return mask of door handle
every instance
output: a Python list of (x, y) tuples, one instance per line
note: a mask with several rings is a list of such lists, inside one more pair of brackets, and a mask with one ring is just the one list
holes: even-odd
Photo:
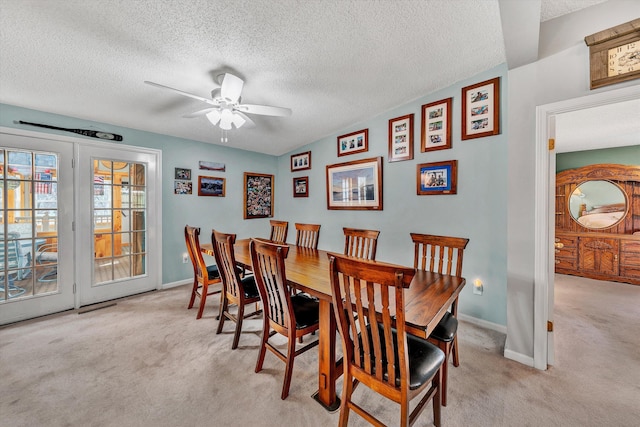
[(559, 249), (564, 247), (564, 244), (561, 242), (558, 242), (554, 243), (555, 248), (559, 248)]

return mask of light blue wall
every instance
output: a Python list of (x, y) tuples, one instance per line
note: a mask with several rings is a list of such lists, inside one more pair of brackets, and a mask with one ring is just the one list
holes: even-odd
[(578, 152), (560, 153), (556, 154), (556, 172), (560, 172), (569, 169), (577, 168), (588, 165), (601, 163), (606, 164), (640, 165), (640, 144), (634, 146), (620, 147), (604, 149), (579, 151)]
[[(277, 183), (278, 219), (289, 220), (291, 230), (295, 222), (308, 222), (322, 224), (318, 248), (342, 252), (344, 241), (342, 227), (372, 228), (382, 231), (378, 240), (377, 260), (413, 265), (413, 245), (408, 233), (413, 232), (468, 237), (470, 241), (464, 256), (463, 276), (469, 281), (460, 298), (460, 311), (465, 314), (501, 325), (506, 325), (506, 247), (507, 243), (506, 228), (507, 203), (506, 188), (507, 134), (506, 130), (507, 104), (507, 91), (506, 66), (500, 66), (452, 86), (421, 98), (364, 122), (355, 124), (340, 132), (289, 153), (279, 158)], [(326, 187), (326, 165), (368, 158), (383, 157), (383, 211), (359, 211), (327, 210)], [(461, 87), (501, 76), (502, 135), (461, 141)], [(452, 149), (420, 153), (421, 105), (440, 100), (453, 96)], [(416, 196), (416, 164), (458, 159), (458, 186), (456, 195)], [(414, 160), (389, 163), (387, 159), (388, 147), (388, 119), (414, 113)], [(369, 149), (366, 153), (337, 157), (337, 136), (366, 128), (369, 130)], [(312, 152), (312, 169), (290, 173), (290, 155), (306, 151)], [(300, 176), (309, 176), (309, 198), (293, 198), (292, 179)], [(473, 295), (471, 283), (476, 277), (484, 281), (484, 292), (482, 296)], [(295, 242), (295, 232), (290, 231), (288, 241)]]
[[(473, 295), (470, 283), (463, 291), (460, 298), (460, 312), (501, 325), (506, 325), (506, 217), (507, 211), (506, 180), (507, 136), (506, 132), (507, 96), (506, 66), (502, 65), (447, 88), (421, 98), (295, 151), (295, 153), (312, 150), (312, 169), (296, 173), (290, 173), (290, 152), (278, 158), (270, 156), (57, 115), (0, 104), (0, 126), (15, 127), (14, 120), (53, 124), (57, 126), (103, 130), (123, 135), (125, 144), (161, 149), (163, 158), (163, 284), (190, 278), (192, 274), (190, 265), (180, 263), (184, 248), (183, 227), (188, 224), (202, 227), (204, 238), (208, 241), (211, 228), (237, 233), (239, 238), (254, 236), (268, 237), (268, 219), (242, 220), (243, 171), (276, 174), (275, 218), (290, 221), (289, 243), (295, 240), (294, 222), (322, 223), (319, 247), (326, 250), (343, 251), (342, 226), (381, 229), (377, 259), (409, 265), (413, 264), (413, 248), (409, 233), (414, 232), (466, 237), (470, 239), (465, 255), (463, 274), (470, 282), (479, 277), (484, 283), (484, 296)], [(326, 165), (378, 156), (383, 156), (383, 212), (326, 210)], [(501, 77), (502, 135), (462, 141), (460, 137), (461, 115), (461, 88), (495, 77)], [(452, 149), (420, 153), (421, 105), (453, 96), (452, 115)], [(203, 174), (227, 178), (226, 198), (173, 195), (174, 167), (191, 168), (193, 182), (197, 184), (198, 160), (226, 163), (226, 172), (207, 172)], [(416, 164), (423, 163), (458, 159), (458, 186), (457, 195), (416, 196)], [(414, 160), (388, 163), (388, 119), (415, 113)], [(337, 158), (336, 138), (339, 134), (369, 128), (369, 152)], [(292, 198), (292, 177), (309, 175), (309, 198)], [(52, 131), (64, 135), (71, 134)]]

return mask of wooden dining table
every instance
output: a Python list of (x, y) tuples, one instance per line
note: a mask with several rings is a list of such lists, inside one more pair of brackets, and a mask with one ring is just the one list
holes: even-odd
[[(319, 299), (319, 351), (318, 390), (313, 397), (329, 411), (339, 409), (340, 401), (336, 393), (336, 381), (343, 371), (341, 362), (336, 362), (336, 342), (337, 327), (332, 307), (332, 295), (329, 268), (329, 251), (306, 248), (289, 245), (290, 248), (285, 263), (286, 277), (291, 286)], [(464, 287), (466, 282), (464, 278), (418, 270), (408, 287), (405, 291), (405, 319), (407, 332), (423, 338), (427, 338)], [(249, 249), (250, 239), (237, 240), (234, 246), (236, 261), (250, 269), (252, 264)], [(201, 248), (202, 252), (213, 256), (212, 244), (202, 244)]]

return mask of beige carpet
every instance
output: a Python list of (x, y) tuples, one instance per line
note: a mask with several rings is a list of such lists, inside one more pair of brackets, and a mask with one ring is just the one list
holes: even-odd
[[(253, 373), (259, 340), (255, 333), (243, 333), (238, 350), (231, 351), (232, 324), (228, 324), (223, 335), (215, 335), (217, 301), (211, 301), (202, 320), (195, 320), (196, 310), (186, 310), (189, 288), (182, 287), (118, 301), (114, 306), (82, 314), (75, 311), (11, 325), (0, 329), (0, 426), (324, 426), (337, 424), (338, 413), (329, 414), (310, 398), (316, 387), (317, 355), (313, 350), (297, 358), (289, 399), (279, 400), (284, 364), (268, 353), (264, 371)], [(640, 426), (640, 287), (558, 275), (556, 285), (556, 319), (557, 365), (544, 372), (502, 358), (505, 336), (461, 321), (459, 332), (461, 367), (450, 369), (449, 405), (442, 411), (444, 426)], [(397, 425), (397, 406), (359, 387), (357, 393), (391, 425)], [(429, 407), (415, 425), (432, 425), (432, 412)], [(368, 424), (353, 413), (349, 425), (363, 426)], [(247, 330), (259, 331), (260, 321), (249, 321)]]

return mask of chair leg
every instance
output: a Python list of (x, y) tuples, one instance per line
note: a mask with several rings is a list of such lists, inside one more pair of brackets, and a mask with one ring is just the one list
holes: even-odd
[(190, 301), (188, 307), (188, 309), (191, 309), (193, 307), (197, 293), (198, 283), (197, 278), (194, 278), (194, 282), (191, 295)]
[(451, 347), (451, 343), (439, 341), (438, 346), (443, 352), (445, 356), (445, 360), (444, 361), (441, 369), (442, 373), (441, 374), (442, 378), (441, 383), (441, 393), (440, 393), (442, 397), (441, 401), (443, 406), (447, 406), (447, 391), (448, 373), (448, 369)]
[(453, 356), (453, 365), (456, 367), (460, 366), (459, 365), (459, 360), (458, 345), (457, 334), (455, 334), (454, 337), (452, 350)]
[(432, 386), (436, 388), (436, 392), (433, 397), (433, 401), (434, 425), (437, 427), (441, 426), (441, 402), (442, 380), (442, 369), (439, 369), (432, 381)]
[(268, 317), (264, 315), (263, 330), (261, 342), (259, 353), (255, 369), (256, 374), (261, 371), (266, 353), (266, 348), (269, 337), (269, 328)]
[(224, 297), (223, 295), (222, 300), (220, 305), (219, 320), (218, 327), (216, 333), (216, 334), (220, 334), (222, 331), (225, 319), (225, 314), (228, 308), (228, 300), (225, 295)]
[(296, 341), (295, 336), (288, 340), (287, 351), (287, 358), (286, 363), (284, 380), (283, 387), (281, 395), (281, 399), (285, 400), (289, 393), (290, 386), (295, 357), (295, 351)]
[(202, 317), (207, 297), (208, 290), (208, 286), (205, 284), (203, 284), (201, 290), (201, 294), (199, 307), (198, 312), (196, 319), (200, 319)]
[(232, 349), (236, 349), (238, 346), (240, 336), (244, 317), (244, 304), (240, 303), (238, 306), (237, 318), (236, 327), (234, 335), (234, 341), (233, 339)]
[(351, 377), (352, 376), (345, 372), (343, 379), (343, 390), (341, 398), (340, 413), (339, 421), (338, 425), (341, 427), (347, 427), (348, 423), (350, 407), (349, 406), (354, 387), (353, 381)]

